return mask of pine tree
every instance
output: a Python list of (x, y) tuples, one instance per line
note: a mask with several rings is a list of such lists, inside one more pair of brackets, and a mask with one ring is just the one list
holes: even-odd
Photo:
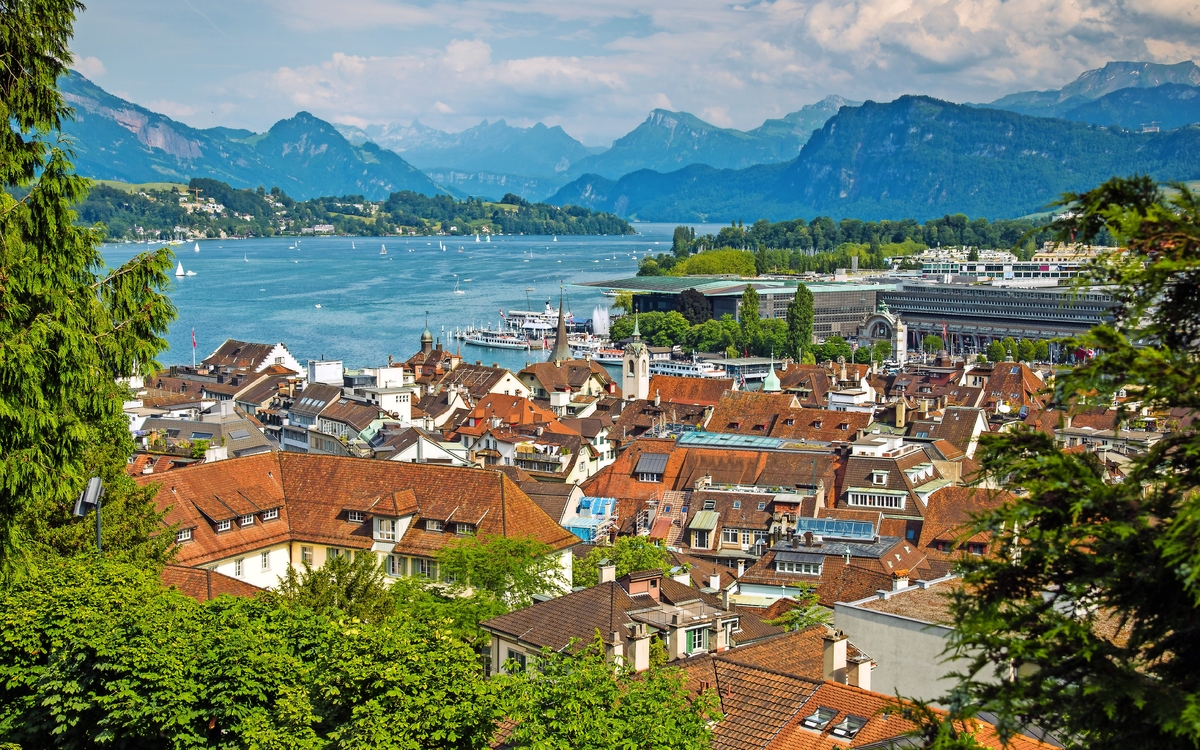
[(90, 475), (103, 469), (88, 460), (102, 454), (95, 449), (108, 438), (129, 432), (122, 411), (123, 389), (116, 380), (156, 369), (155, 356), (167, 345), (163, 337), (176, 311), (161, 291), (168, 286), (172, 255), (167, 249), (143, 253), (116, 270), (107, 270), (98, 249), (101, 232), (76, 226), (71, 206), (85, 198), (90, 183), (73, 173), (67, 146), (58, 140), (62, 121), (72, 115), (55, 85), (73, 56), (68, 46), (75, 16), (83, 6), (74, 0), (10, 0), (0, 11), (0, 56), (5, 74), (0, 77), (0, 185), (29, 190), (19, 202), (6, 187), (0, 194), (0, 488), (0, 572), (14, 572), (30, 535), (21, 531), (20, 519), (31, 511), (64, 514)]
[(804, 353), (812, 346), (814, 317), (814, 307), (812, 294), (804, 284), (798, 284), (795, 295), (787, 310), (787, 336), (788, 348), (787, 355), (792, 357), (796, 362), (802, 362)]

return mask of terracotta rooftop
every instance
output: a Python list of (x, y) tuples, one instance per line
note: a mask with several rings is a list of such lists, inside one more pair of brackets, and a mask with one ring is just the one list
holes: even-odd
[(797, 395), (785, 393), (764, 393), (756, 391), (730, 391), (725, 393), (711, 415), (706, 428), (712, 432), (765, 436), (790, 440), (824, 442), (851, 441), (855, 439), (859, 430), (867, 429), (873, 418), (872, 413), (803, 408)]
[(714, 407), (720, 400), (724, 392), (733, 390), (733, 380), (725, 378), (699, 378), (653, 374), (650, 379), (648, 392), (652, 401), (657, 396), (661, 402)]
[(221, 595), (252, 597), (264, 590), (248, 583), (212, 570), (169, 564), (164, 567), (160, 577), (164, 585), (175, 588), (184, 594), (202, 603)]

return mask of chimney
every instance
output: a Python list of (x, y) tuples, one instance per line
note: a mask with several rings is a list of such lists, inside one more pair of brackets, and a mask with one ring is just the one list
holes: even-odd
[(730, 611), (730, 590), (727, 588), (721, 591), (722, 610)]
[(729, 649), (729, 644), (727, 640), (727, 632), (723, 620), (718, 618), (714, 621), (715, 637), (715, 652), (722, 652)]
[(847, 638), (841, 630), (833, 630), (824, 636), (823, 663), (823, 678), (826, 680), (845, 684), (847, 668)]
[(708, 582), (709, 588), (719, 591), (721, 588), (721, 578), (719, 573), (713, 573), (708, 576)]
[(661, 402), (660, 397), (659, 391), (657, 388), (655, 392), (654, 405), (655, 407), (659, 407)]
[(892, 590), (897, 591), (909, 587), (909, 576), (907, 570), (893, 572)]
[(737, 562), (737, 577), (740, 578), (744, 574), (745, 568), (745, 560), (740, 558), (739, 558)]
[(869, 658), (861, 659), (860, 660), (850, 661), (847, 665), (847, 676), (848, 684), (858, 687), (864, 690), (871, 690), (871, 683), (872, 663)]
[(804, 534), (804, 547), (813, 547), (813, 533), (810, 531), (806, 531)]
[(624, 648), (620, 632), (614, 631), (611, 635), (611, 642), (608, 647), (609, 653), (609, 662), (615, 665), (620, 665), (624, 663)]
[(691, 584), (691, 577), (687, 570), (683, 566), (679, 566), (672, 569), (670, 577), (678, 583), (690, 586)]
[(606, 560), (602, 560), (599, 567), (599, 584), (608, 583), (616, 580), (616, 565)]
[(905, 426), (906, 412), (906, 405), (903, 397), (899, 397), (896, 403), (895, 410), (895, 416), (896, 428), (900, 429)]
[(632, 643), (632, 667), (635, 672), (643, 672), (650, 668), (650, 635), (645, 623), (634, 623), (631, 637)]

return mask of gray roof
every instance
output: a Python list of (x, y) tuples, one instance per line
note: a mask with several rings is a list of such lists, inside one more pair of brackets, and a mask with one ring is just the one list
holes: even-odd
[(314, 418), (331, 404), (336, 403), (342, 398), (342, 389), (338, 386), (316, 383), (310, 383), (302, 392), (295, 397), (295, 401), (289, 409), (289, 413)]
[(897, 537), (880, 537), (872, 543), (833, 541), (825, 541), (819, 546), (808, 547), (804, 546), (794, 547), (791, 542), (782, 541), (774, 545), (771, 550), (776, 552), (776, 559), (787, 559), (778, 556), (782, 554), (809, 554), (821, 557), (838, 556), (845, 556), (848, 552), (853, 557), (880, 559), (901, 539)]
[(642, 453), (634, 472), (638, 473), (663, 474), (669, 458), (669, 454)]

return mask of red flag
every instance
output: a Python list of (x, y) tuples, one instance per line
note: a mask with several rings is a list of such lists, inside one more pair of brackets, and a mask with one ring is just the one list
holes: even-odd
[(194, 349), (198, 346), (197, 345), (194, 329), (194, 327), (191, 332), (192, 341), (192, 345)]

